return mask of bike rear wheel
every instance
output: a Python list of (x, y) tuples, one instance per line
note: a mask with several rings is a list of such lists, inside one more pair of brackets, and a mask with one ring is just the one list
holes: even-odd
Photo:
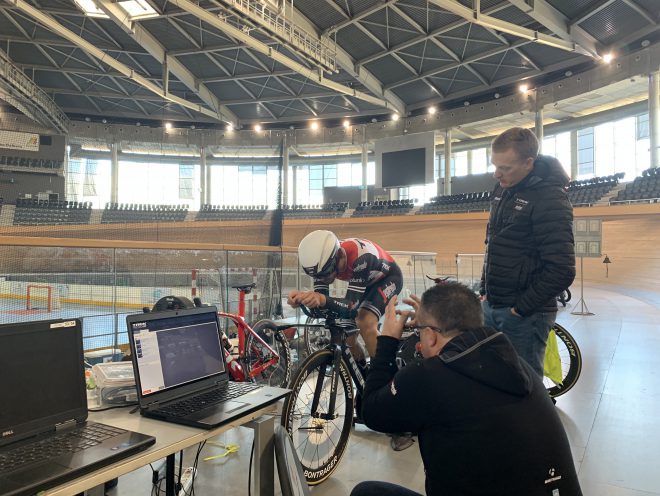
[(561, 384), (556, 384), (548, 378), (544, 376), (543, 380), (550, 396), (554, 398), (562, 395), (569, 391), (576, 383), (579, 378), (582, 367), (582, 360), (581, 353), (576, 341), (565, 328), (555, 322), (553, 327), (557, 340), (561, 362), (563, 379)]
[[(330, 415), (328, 411), (331, 395), (334, 352), (328, 348), (310, 355), (292, 381), (291, 388), (294, 392), (286, 399), (283, 409), (282, 423), (292, 438), (293, 444), (301, 463), (306, 480), (309, 485), (319, 484), (329, 477), (337, 467), (346, 449), (352, 424), (354, 405), (354, 393), (350, 375), (343, 359), (339, 365), (334, 412)], [(316, 411), (311, 411), (319, 376), (323, 380)]]
[(257, 322), (252, 329), (267, 345), (279, 355), (278, 359), (258, 373), (252, 375), (255, 370), (270, 361), (274, 356), (271, 350), (266, 347), (251, 333), (247, 334), (245, 354), (245, 362), (246, 374), (256, 382), (276, 387), (287, 387), (290, 379), (292, 366), (290, 346), (286, 337), (282, 331), (277, 330), (277, 326), (273, 321), (265, 319)]

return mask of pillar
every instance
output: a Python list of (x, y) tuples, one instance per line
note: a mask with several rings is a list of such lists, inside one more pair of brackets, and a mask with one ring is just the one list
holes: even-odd
[(570, 176), (571, 180), (575, 180), (578, 176), (578, 138), (577, 136), (578, 132), (576, 128), (570, 131), (570, 139), (571, 161), (570, 168), (571, 172)]
[(209, 197), (208, 192), (209, 183), (208, 182), (206, 153), (206, 149), (203, 145), (199, 147), (200, 161), (200, 204), (209, 204), (208, 197)]
[(118, 202), (118, 143), (112, 143), (111, 146), (111, 202), (116, 203)]
[(444, 195), (451, 195), (451, 157), (452, 153), (451, 138), (451, 129), (445, 129), (444, 146), (444, 154), (445, 158), (444, 169), (444, 187), (443, 191)]
[(539, 153), (543, 152), (542, 151), (542, 146), (544, 137), (543, 122), (543, 107), (539, 107), (541, 108), (537, 108), (535, 115), (535, 127), (534, 131), (536, 135), (539, 142)]
[(368, 156), (368, 148), (367, 143), (363, 143), (362, 146), (361, 156), (362, 174), (361, 202), (368, 202), (368, 183), (367, 178)]
[(297, 201), (297, 185), (298, 187), (297, 177), (298, 167), (294, 165), (294, 166), (291, 167), (292, 171), (292, 185), (290, 189), (291, 193), (291, 204), (295, 206), (298, 202)]
[(660, 71), (655, 71), (649, 75), (649, 123), (650, 163), (651, 167), (660, 167)]
[[(282, 205), (289, 205), (289, 146), (285, 144), (283, 148), (282, 167)], [(295, 183), (294, 186), (295, 189)]]
[(473, 172), (473, 151), (468, 149), (467, 154), (467, 174), (472, 176)]

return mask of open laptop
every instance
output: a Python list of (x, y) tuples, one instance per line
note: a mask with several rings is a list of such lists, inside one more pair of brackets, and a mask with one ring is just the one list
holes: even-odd
[(216, 427), (271, 404), (288, 395), (291, 390), (248, 383), (229, 382), (216, 307), (212, 306), (138, 314), (126, 316), (141, 415), (207, 429)]
[(33, 494), (109, 464), (155, 443), (154, 437), (92, 422), (87, 422), (87, 402), (84, 370), (81, 321), (77, 320), (50, 320), (0, 326), (0, 367), (2, 374), (0, 387), (0, 495)]

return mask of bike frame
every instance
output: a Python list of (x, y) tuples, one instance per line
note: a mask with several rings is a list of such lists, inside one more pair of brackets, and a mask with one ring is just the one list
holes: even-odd
[(331, 335), (331, 343), (324, 349), (330, 349), (333, 353), (333, 357), (331, 379), (331, 390), (328, 410), (327, 414), (318, 414), (317, 410), (325, 376), (325, 371), (318, 376), (311, 407), (312, 416), (326, 420), (334, 419), (334, 415), (336, 401), (337, 387), (339, 379), (340, 363), (343, 360), (354, 384), (358, 394), (362, 395), (366, 379), (363, 373), (360, 369), (345, 341), (346, 337), (351, 334), (359, 332), (358, 328), (348, 331), (331, 323), (326, 326), (330, 331)]
[[(252, 378), (260, 374), (266, 369), (272, 365), (277, 364), (281, 356), (261, 338), (247, 323), (244, 318), (245, 312), (245, 295), (250, 292), (239, 289), (239, 315), (223, 312), (218, 312), (218, 316), (229, 319), (234, 322), (237, 329), (239, 356), (239, 360), (244, 363), (246, 356), (246, 342), (248, 333), (252, 335), (268, 352), (272, 354), (272, 358), (256, 367), (250, 370), (249, 377)], [(229, 350), (225, 350), (228, 356)], [(241, 379), (235, 377), (233, 379)]]

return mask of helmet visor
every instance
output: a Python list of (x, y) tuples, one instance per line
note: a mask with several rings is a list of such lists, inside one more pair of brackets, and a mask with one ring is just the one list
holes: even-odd
[(315, 279), (322, 279), (326, 278), (336, 272), (338, 254), (336, 252), (326, 263), (321, 269), (317, 271), (315, 267), (303, 267), (304, 272)]

